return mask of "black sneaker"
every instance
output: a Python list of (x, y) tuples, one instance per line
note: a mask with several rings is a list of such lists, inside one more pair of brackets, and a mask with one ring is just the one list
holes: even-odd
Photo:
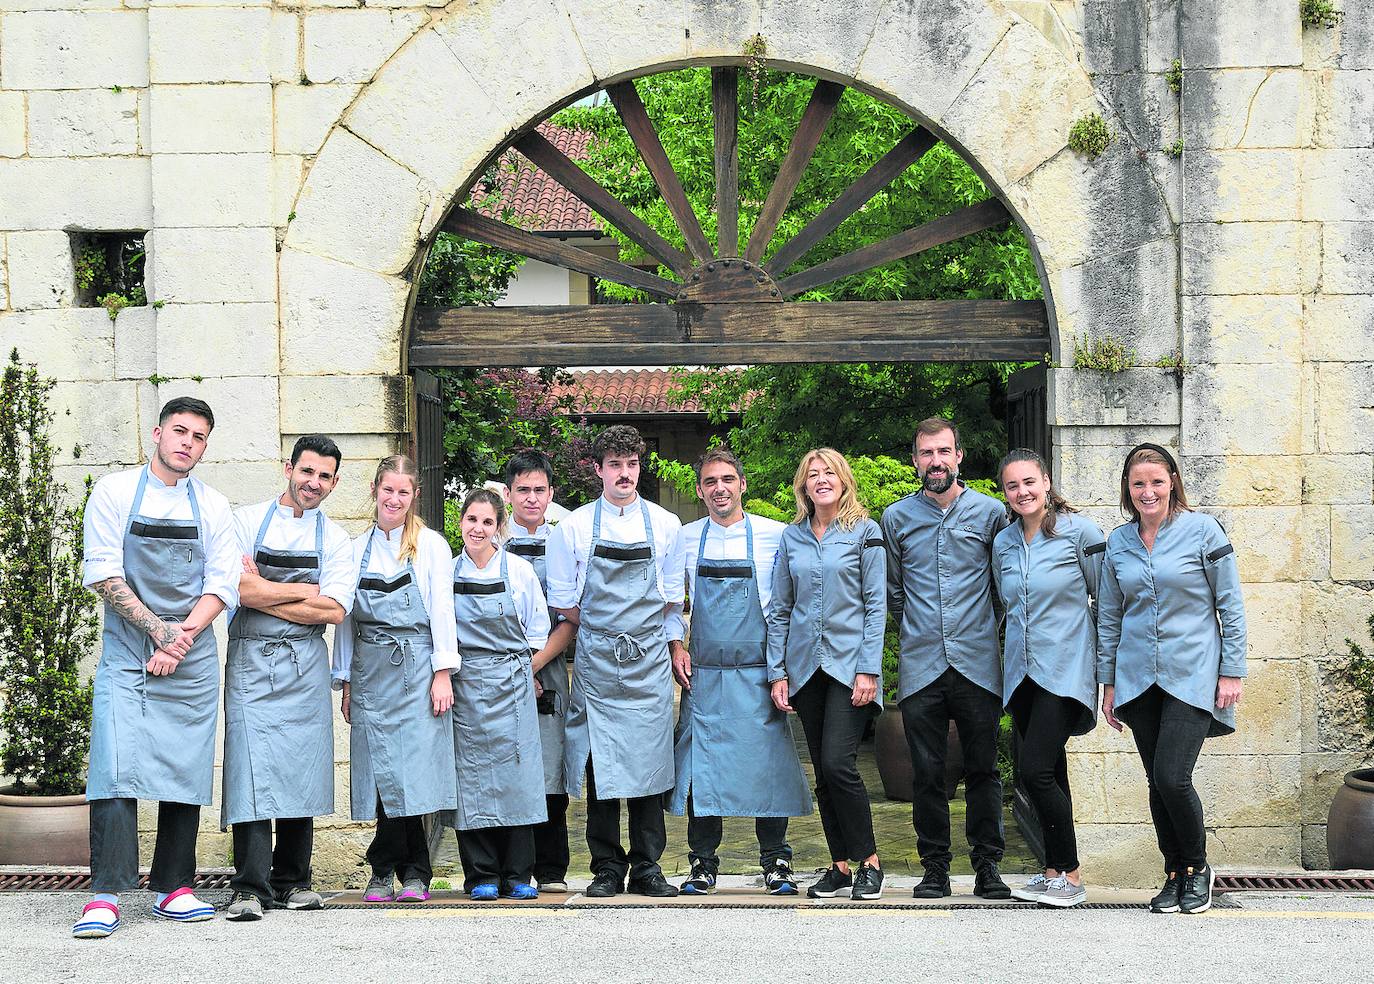
[(843, 872), (833, 864), (820, 878), (807, 889), (807, 896), (813, 898), (833, 898), (853, 888), (853, 880), (851, 874), (847, 872)]
[(1179, 911), (1186, 914), (1199, 914), (1211, 908), (1215, 874), (1210, 865), (1204, 865), (1201, 869), (1188, 868), (1183, 876), (1179, 896)]
[(1155, 913), (1177, 913), (1180, 908), (1181, 879), (1176, 871), (1169, 871), (1167, 875), (1166, 881), (1162, 889), (1150, 902), (1150, 910)]
[(614, 897), (624, 889), (619, 876), (613, 871), (608, 868), (597, 872), (584, 894), (591, 898), (605, 898)]
[(974, 894), (979, 897), (992, 900), (1009, 900), (1011, 896), (1011, 890), (1000, 875), (997, 865), (992, 862), (986, 862), (977, 868), (975, 877)]
[(628, 892), (645, 896), (662, 898), (678, 896), (679, 892), (677, 887), (669, 884), (660, 871), (655, 871), (649, 874), (630, 880), (628, 887)]
[(764, 868), (764, 882), (767, 894), (772, 895), (797, 895), (799, 890), (795, 875), (789, 861), (785, 859), (779, 859)]
[(693, 863), (689, 878), (680, 885), (680, 893), (690, 895), (703, 895), (708, 894), (716, 887), (716, 872), (702, 862), (698, 861)]
[(951, 896), (951, 885), (947, 868), (935, 866), (927, 866), (923, 878), (912, 890), (912, 897), (920, 899), (934, 899)]
[(851, 899), (856, 900), (875, 900), (881, 898), (882, 892), (883, 874), (880, 868), (871, 866), (866, 863), (861, 863), (852, 888)]

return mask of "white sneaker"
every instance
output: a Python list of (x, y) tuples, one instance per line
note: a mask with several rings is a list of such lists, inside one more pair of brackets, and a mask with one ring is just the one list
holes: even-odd
[(1025, 885), (1011, 889), (1011, 895), (1013, 899), (1029, 902), (1038, 902), (1048, 886), (1049, 881), (1042, 872), (1029, 877)]

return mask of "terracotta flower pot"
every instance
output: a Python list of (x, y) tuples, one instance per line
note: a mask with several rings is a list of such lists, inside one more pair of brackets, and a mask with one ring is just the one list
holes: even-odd
[(1329, 862), (1331, 869), (1374, 869), (1374, 767), (1351, 771), (1344, 777), (1344, 784), (1337, 790), (1330, 807), (1326, 833)]
[(89, 804), (84, 795), (54, 796), (18, 795), (12, 787), (0, 794), (0, 865), (45, 866), (88, 866), (90, 862)]
[[(905, 802), (911, 802), (913, 777), (910, 753), (905, 734), (901, 711), (895, 707), (885, 708), (877, 720), (875, 731), (875, 756), (886, 799)], [(963, 775), (962, 751), (955, 725), (950, 722), (945, 765), (947, 798), (953, 799)]]

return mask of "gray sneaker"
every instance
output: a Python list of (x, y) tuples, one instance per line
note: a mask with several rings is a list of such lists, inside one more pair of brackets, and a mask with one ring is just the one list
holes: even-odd
[(1011, 894), (1013, 899), (1029, 902), (1038, 902), (1046, 890), (1049, 881), (1043, 873), (1037, 873), (1029, 878), (1023, 886), (1013, 888)]
[(540, 882), (537, 887), (541, 893), (568, 893), (568, 886), (565, 880), (557, 880), (556, 881)]
[(263, 919), (263, 908), (259, 899), (250, 893), (242, 892), (234, 892), (226, 912), (226, 918), (230, 921), (257, 921)]
[(278, 895), (276, 902), (277, 907), (289, 910), (318, 910), (323, 908), (323, 899), (320, 894), (309, 889), (301, 888), (295, 888)]
[(1038, 904), (1061, 908), (1068, 908), (1076, 906), (1086, 901), (1087, 897), (1086, 889), (1083, 884), (1076, 885), (1069, 881), (1065, 875), (1060, 875), (1050, 880), (1038, 900)]

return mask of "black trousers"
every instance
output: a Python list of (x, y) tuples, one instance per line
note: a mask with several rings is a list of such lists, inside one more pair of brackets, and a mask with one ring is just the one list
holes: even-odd
[(997, 751), (1002, 705), (1000, 697), (976, 685), (950, 667), (938, 679), (900, 702), (913, 768), (913, 825), (916, 831), (918, 852), (923, 866), (948, 869), (952, 860), (949, 807), (945, 789), (945, 765), (950, 720), (954, 720), (961, 744), (965, 768), (966, 831), (974, 867), (1001, 862), (1005, 847), (1002, 812), (1002, 786), (997, 763)]
[[(700, 816), (695, 813), (693, 800), (689, 792), (687, 803), (689, 858), (693, 865), (701, 863), (714, 873), (719, 872), (719, 859), (717, 852), (723, 837), (723, 819), (718, 816)], [(789, 817), (760, 817), (753, 819), (760, 852), (760, 866), (767, 869), (779, 860), (791, 861), (794, 852), (786, 841)]]
[(253, 894), (266, 904), (293, 889), (309, 889), (311, 885), (311, 858), (313, 850), (313, 817), (305, 817), (245, 822), (231, 825), (235, 872), (230, 882), (231, 890)]
[(868, 722), (877, 712), (876, 704), (855, 708), (851, 702), (853, 689), (818, 670), (804, 686), (790, 696), (790, 701), (801, 722), (816, 777), (815, 794), (831, 861), (862, 861), (877, 853), (868, 793), (858, 769), (857, 760), (859, 746)]
[(587, 818), (586, 839), (591, 857), (590, 868), (594, 876), (604, 870), (612, 871), (623, 883), (628, 875), (631, 881), (662, 872), (658, 862), (667, 844), (662, 794), (626, 799), (629, 818), (629, 852), (623, 849), (620, 838), (620, 799), (597, 799), (593, 763), (589, 760), (586, 774)]
[(1061, 872), (1076, 870), (1079, 866), (1073, 817), (1073, 809), (1067, 770), (1066, 745), (1083, 713), (1083, 705), (1072, 699), (1052, 694), (1028, 678), (1017, 687), (1008, 706), (1021, 740), (1018, 764), (1018, 773), (1040, 821), (1044, 840), (1046, 867)]
[(374, 876), (385, 878), (393, 874), (403, 882), (416, 878), (428, 886), (432, 878), (432, 870), (427, 838), (421, 816), (388, 817), (379, 798), (377, 805), (377, 819), (374, 837), (366, 852), (366, 857)]
[(503, 892), (516, 883), (529, 883), (534, 861), (534, 838), (532, 825), (483, 828), (457, 831), (460, 858), (464, 871), (464, 890), (470, 892), (479, 884), (496, 883)]
[[(115, 894), (138, 887), (139, 872), (138, 831), (138, 800), (130, 798), (94, 799), (90, 803), (90, 833), (92, 892), (98, 894)], [(157, 832), (148, 887), (155, 892), (168, 893), (183, 887), (193, 887), (196, 868), (196, 847), (201, 806), (170, 802), (159, 802)]]
[(541, 884), (566, 881), (570, 860), (570, 849), (566, 814), (569, 804), (568, 794), (546, 794), (547, 821), (534, 826), (534, 853), (533, 874), (536, 881)]
[(1213, 720), (1210, 711), (1191, 706), (1173, 697), (1156, 685), (1121, 709), (1120, 716), (1130, 727), (1147, 775), (1150, 808), (1160, 850), (1164, 858), (1167, 872), (1183, 872), (1187, 867), (1200, 868), (1206, 864), (1206, 837), (1202, 805), (1192, 781), (1194, 769)]

